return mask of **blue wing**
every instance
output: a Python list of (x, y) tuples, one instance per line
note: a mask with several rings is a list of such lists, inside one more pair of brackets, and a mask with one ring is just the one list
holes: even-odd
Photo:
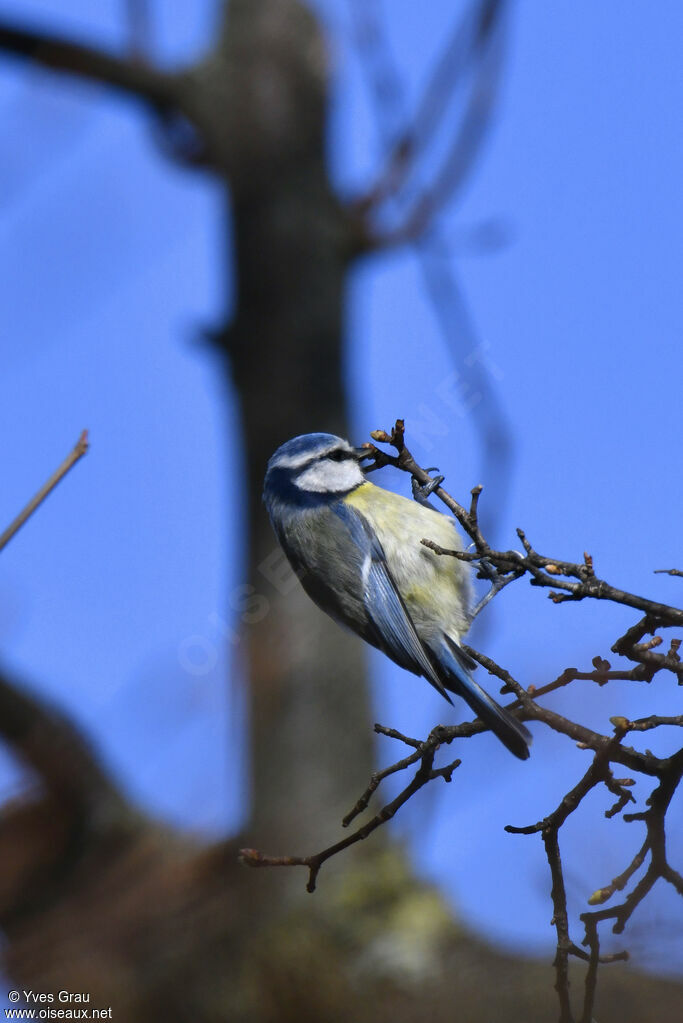
[(483, 723), (489, 727), (505, 746), (518, 758), (526, 760), (529, 756), (529, 746), (533, 738), (526, 727), (495, 701), (474, 679), (470, 673), (470, 668), (474, 663), (449, 636), (444, 635), (438, 655), (439, 665), (442, 670), (445, 686), (462, 697)]
[(423, 675), (448, 702), (453, 703), (441, 682), (417, 633), (408, 611), (394, 582), (380, 541), (363, 516), (352, 507), (340, 502), (335, 507), (335, 511), (348, 528), (357, 547), (364, 551), (364, 604), (372, 629), (372, 635), (366, 637), (402, 667), (418, 675)]
[(370, 626), (365, 637), (400, 665), (415, 674), (424, 676), (445, 699), (452, 703), (446, 688), (461, 696), (482, 721), (514, 755), (521, 759), (528, 759), (531, 735), (524, 725), (498, 704), (471, 676), (476, 663), (447, 635), (428, 653), (418, 635), (409, 613), (394, 581), (380, 541), (363, 516), (352, 507), (339, 502), (334, 510), (348, 529), (356, 547), (363, 559), (364, 605)]

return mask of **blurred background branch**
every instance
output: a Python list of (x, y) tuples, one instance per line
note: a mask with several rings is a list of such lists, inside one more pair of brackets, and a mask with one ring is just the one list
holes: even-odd
[(141, 65), (137, 62), (64, 39), (49, 32), (15, 26), (7, 20), (0, 18), (0, 50), (17, 59), (24, 60), (51, 70), (77, 76), (115, 89), (139, 99), (157, 109), (172, 107), (178, 103), (179, 95), (176, 78), (158, 69)]

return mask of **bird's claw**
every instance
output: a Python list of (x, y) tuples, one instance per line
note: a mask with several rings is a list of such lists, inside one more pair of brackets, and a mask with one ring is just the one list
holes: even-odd
[[(413, 497), (418, 503), (426, 504), (428, 499), (435, 490), (446, 480), (444, 475), (439, 474), (423, 486), (414, 476), (411, 480)], [(438, 467), (431, 467), (426, 470), (428, 473), (433, 471), (438, 473)]]

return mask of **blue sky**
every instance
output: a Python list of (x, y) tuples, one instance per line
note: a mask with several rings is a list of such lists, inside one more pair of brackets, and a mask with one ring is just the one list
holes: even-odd
[[(240, 584), (239, 511), (225, 483), (240, 476), (234, 417), (226, 411), (219, 371), (200, 336), (225, 310), (220, 242), (221, 195), (213, 183), (168, 164), (134, 104), (4, 62), (0, 63), (0, 117), (6, 142), (0, 175), (0, 314), (4, 339), (0, 399), (4, 465), (0, 517), (8, 521), (88, 426), (93, 450), (3, 555), (0, 577), (0, 630), (4, 661), (65, 706), (97, 739), (111, 767), (143, 805), (179, 824), (217, 834), (241, 821), (243, 778), (234, 748), (241, 733), (241, 694), (224, 689), (232, 648), (223, 640), (230, 590)], [(458, 275), (516, 442), (513, 484), (498, 524), (500, 543), (515, 546), (518, 524), (542, 552), (572, 559), (592, 551), (599, 574), (628, 589), (675, 603), (681, 599), (681, 580), (652, 575), (652, 569), (683, 565), (679, 526), (683, 484), (679, 469), (683, 312), (680, 282), (683, 229), (680, 52), (683, 6), (670, 0), (653, 7), (642, 0), (535, 4), (517, 3), (495, 124), (474, 174), (444, 221)], [(464, 915), (496, 938), (542, 951), (551, 945), (547, 868), (538, 839), (503, 835), (502, 824), (532, 822), (549, 811), (583, 771), (587, 755), (538, 731), (531, 765), (516, 763), (487, 736), (474, 743), (452, 786), (428, 792), (396, 824), (407, 845), (421, 828), (417, 867), (441, 883)], [(495, 480), (482, 479), (479, 440), (458, 398), (458, 372), (424, 295), (415, 256), (402, 251), (366, 260), (355, 271), (349, 289), (348, 377), (357, 441), (400, 415), (419, 425), (416, 456), (447, 474), (447, 485), (461, 500), (478, 481), (495, 494)], [(634, 619), (622, 608), (550, 604), (542, 593), (518, 582), (487, 613), (486, 650), (526, 683), (547, 681), (569, 665), (588, 667)], [(345, 193), (368, 182), (379, 157), (373, 118), (352, 44), (345, 3), (320, 0), (333, 36), (336, 73), (330, 155), (333, 178)], [(622, 869), (639, 843), (635, 827), (601, 818), (608, 801), (601, 793), (567, 830), (564, 846), (572, 910)], [(387, 32), (411, 105), (450, 25), (453, 3), (392, 0)], [(600, 690), (580, 683), (554, 696), (551, 706), (604, 730), (611, 714), (675, 713), (681, 697), (672, 680), (661, 678), (648, 688), (618, 682)], [(15, 0), (1, 10), (114, 47), (123, 43), (120, 2)], [(425, 733), (445, 712), (429, 688), (377, 657), (375, 699), (378, 719), (415, 734)], [(195, 56), (210, 34), (214, 3), (156, 1), (155, 55), (170, 64)], [(630, 946), (637, 961), (657, 965), (648, 949), (648, 925), (666, 930), (669, 968), (683, 961), (681, 904), (664, 888), (636, 918)], [(473, 225), (493, 220), (505, 225), (508, 244), (484, 257), (460, 241)], [(204, 674), (190, 671), (181, 651), (196, 635), (204, 638), (213, 663)], [(682, 856), (680, 800), (671, 812), (672, 851)], [(498, 911), (500, 872), (509, 912)], [(16, 783), (8, 761), (6, 789)], [(385, 471), (383, 483), (404, 488)]]

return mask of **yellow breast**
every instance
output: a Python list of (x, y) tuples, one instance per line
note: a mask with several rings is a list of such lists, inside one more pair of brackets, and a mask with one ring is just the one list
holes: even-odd
[(382, 545), (392, 576), (419, 633), (426, 634), (438, 629), (445, 631), (457, 641), (467, 628), (467, 607), (469, 600), (469, 573), (465, 564), (452, 558), (437, 555), (420, 543), (423, 538), (434, 540), (440, 546), (459, 549), (462, 545), (453, 519), (366, 481), (344, 499), (367, 519)]

